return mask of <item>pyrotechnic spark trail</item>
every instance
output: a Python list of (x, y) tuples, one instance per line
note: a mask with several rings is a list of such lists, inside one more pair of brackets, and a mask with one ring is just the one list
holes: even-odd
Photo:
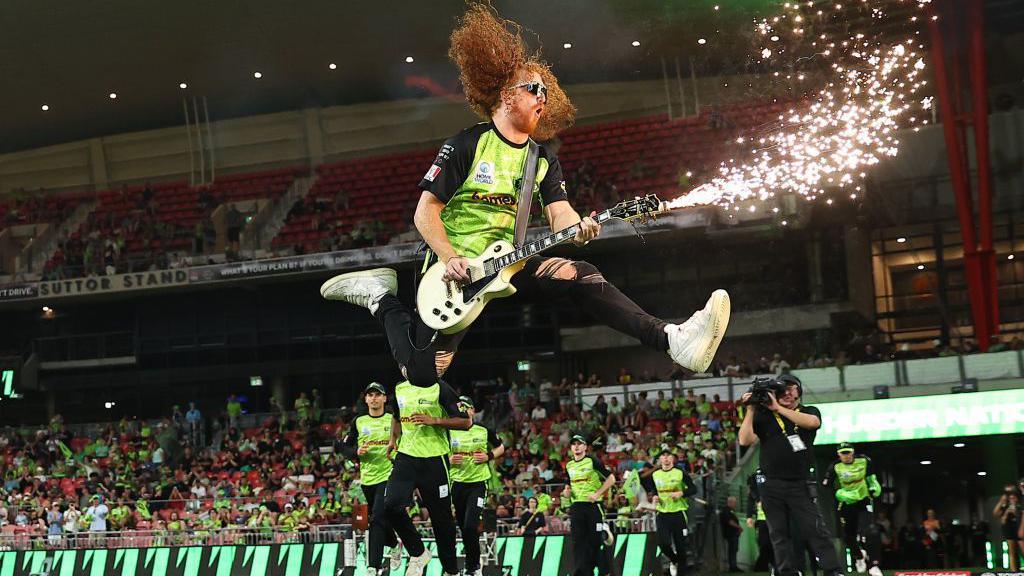
[[(853, 32), (848, 38), (835, 39), (823, 34), (811, 43), (818, 51), (815, 56), (829, 63), (825, 85), (807, 101), (781, 114), (768, 131), (736, 140), (752, 146), (743, 156), (723, 162), (715, 178), (667, 204), (669, 208), (717, 204), (738, 211), (741, 203), (751, 205), (785, 194), (797, 194), (811, 201), (828, 191), (840, 189), (854, 199), (860, 193), (865, 171), (885, 157), (896, 155), (900, 144), (895, 131), (914, 124), (926, 124), (925, 114), (908, 114), (913, 108), (926, 109), (931, 106), (931, 98), (915, 99), (915, 95), (926, 82), (918, 78), (925, 67), (920, 51), (922, 47), (910, 31), (905, 39), (886, 44), (867, 39), (864, 33)], [(773, 39), (781, 35), (796, 39), (805, 33), (801, 4), (786, 4), (787, 14), (757, 24), (757, 36)], [(887, 17), (881, 9), (873, 8), (870, 15), (883, 23)], [(794, 25), (790, 31), (776, 29), (780, 21)], [(757, 52), (766, 59), (773, 53), (764, 47)], [(919, 11), (931, 0), (915, 0)], [(836, 4), (833, 9), (842, 10), (842, 4)], [(920, 20), (914, 15), (911, 22)]]

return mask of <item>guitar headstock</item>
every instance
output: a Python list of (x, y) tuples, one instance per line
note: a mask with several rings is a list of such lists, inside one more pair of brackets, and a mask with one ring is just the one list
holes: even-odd
[(639, 219), (644, 221), (655, 218), (662, 210), (662, 203), (658, 197), (654, 194), (650, 194), (645, 196), (623, 201), (617, 204), (608, 211), (612, 217), (628, 221)]

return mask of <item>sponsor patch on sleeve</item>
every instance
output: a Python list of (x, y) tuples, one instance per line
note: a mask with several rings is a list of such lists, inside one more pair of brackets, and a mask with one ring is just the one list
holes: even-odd
[(433, 164), (428, 170), (423, 178), (428, 181), (433, 182), (440, 172), (441, 168), (438, 164)]

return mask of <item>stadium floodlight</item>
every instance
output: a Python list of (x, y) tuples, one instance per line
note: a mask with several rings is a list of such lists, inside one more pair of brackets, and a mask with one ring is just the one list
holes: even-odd
[(921, 460), (920, 463), (922, 465), (931, 465), (933, 461), (929, 460)]
[(186, 84), (188, 83), (182, 82), (179, 84), (179, 88), (185, 90), (183, 89), (187, 89), (188, 85)]
[(412, 63), (414, 62), (414, 58), (412, 56), (408, 56), (405, 58), (405, 62), (408, 63)]
[(563, 44), (563, 48), (566, 49), (570, 49), (572, 48), (572, 44), (568, 42), (567, 42)]
[(640, 41), (636, 40), (635, 39), (632, 43), (632, 46), (635, 47), (639, 47), (640, 45)]
[(332, 62), (333, 63), (329, 63), (329, 66), (328, 66), (330, 70), (336, 70), (337, 68), (337, 64)]
[(109, 98), (112, 99), (112, 100), (117, 98), (118, 97), (117, 93), (113, 92), (112, 92), (110, 93), (109, 94)]
[(257, 79), (261, 79), (263, 75), (262, 74), (261, 72), (257, 71), (256, 70), (253, 74), (254, 78)]
[[(41, 106), (41, 110), (45, 112), (48, 111), (49, 111), (49, 107), (46, 103)], [(1011, 254), (1011, 258), (1012, 260), (1012, 256)]]

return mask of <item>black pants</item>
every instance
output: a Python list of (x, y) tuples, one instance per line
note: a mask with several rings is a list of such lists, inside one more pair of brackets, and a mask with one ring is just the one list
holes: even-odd
[(731, 572), (738, 572), (739, 570), (737, 563), (737, 559), (739, 544), (739, 534), (733, 533), (725, 536), (727, 547), (728, 570)]
[(598, 568), (603, 546), (604, 531), (601, 527), (605, 521), (599, 504), (587, 502), (575, 502), (569, 507), (570, 531), (573, 559), (573, 576), (593, 576), (594, 569)]
[(799, 572), (791, 537), (790, 522), (798, 527), (799, 531), (813, 553), (818, 559), (825, 575), (830, 576), (839, 571), (839, 561), (827, 527), (818, 506), (814, 486), (801, 479), (791, 480), (768, 478), (759, 488), (763, 507), (768, 524), (778, 567), (779, 576), (796, 576)]
[(395, 532), (388, 524), (384, 510), (384, 504), (386, 481), (379, 484), (363, 485), (362, 489), (366, 497), (369, 517), (369, 524), (367, 550), (367, 566), (378, 569), (382, 566), (384, 547), (387, 546), (393, 548), (397, 546), (398, 542)]
[(456, 553), (456, 530), (452, 509), (446, 457), (442, 456), (423, 458), (414, 457), (400, 452), (395, 458), (393, 468), (386, 486), (383, 507), (388, 523), (395, 531), (411, 557), (420, 556), (424, 551), (424, 543), (406, 509), (413, 505), (413, 493), (417, 488), (424, 507), (428, 510), (436, 541), (438, 557), (445, 572), (453, 574), (458, 572)]
[(851, 551), (851, 555), (855, 561), (859, 557), (863, 557), (870, 566), (878, 566), (881, 556), (881, 538), (874, 520), (873, 511), (869, 510), (871, 503), (869, 499), (865, 499), (853, 504), (841, 504), (839, 510), (840, 523), (842, 527), (844, 542)]
[(656, 513), (656, 532), (658, 545), (662, 553), (668, 558), (670, 562), (676, 565), (681, 574), (686, 568), (687, 550), (687, 524), (685, 512), (676, 512)]
[[(660, 351), (668, 351), (668, 340), (664, 330), (665, 322), (647, 313), (607, 281), (595, 267), (587, 262), (535, 256), (527, 260), (524, 269), (514, 276), (512, 283), (523, 296), (548, 300), (565, 296), (610, 327), (638, 339), (646, 345)], [(381, 299), (375, 315), (384, 327), (394, 358), (405, 371), (405, 377), (413, 384), (419, 386), (432, 386), (450, 364), (466, 331), (448, 335), (436, 333), (429, 328), (395, 296), (387, 295)]]
[(770, 569), (775, 572), (779, 572), (775, 562), (775, 558), (767, 522), (763, 520), (756, 520), (755, 527), (757, 531), (757, 539), (759, 552), (755, 564), (753, 572), (766, 572)]
[(470, 573), (480, 568), (480, 556), (481, 552), (479, 528), (486, 492), (486, 481), (470, 483), (452, 482), (452, 498), (454, 506), (456, 522), (462, 535), (465, 558), (464, 568), (466, 572)]

